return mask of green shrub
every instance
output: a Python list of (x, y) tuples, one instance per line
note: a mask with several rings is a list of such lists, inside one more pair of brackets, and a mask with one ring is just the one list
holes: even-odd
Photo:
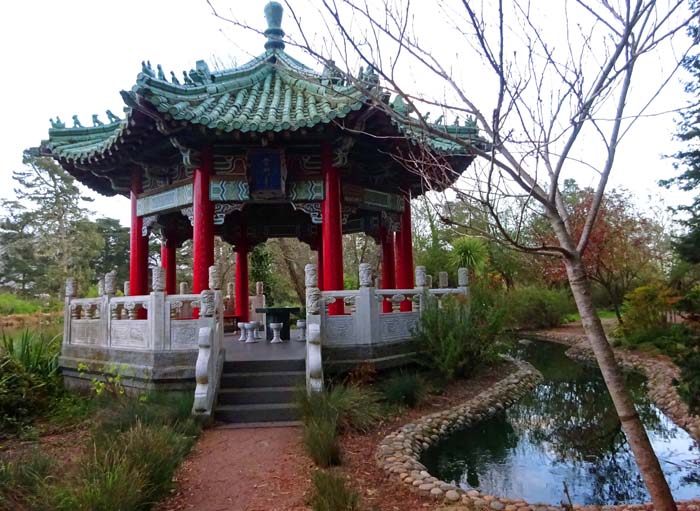
[(638, 287), (625, 295), (625, 301), (622, 307), (622, 315), (623, 321), (618, 327), (615, 332), (616, 337), (622, 337), (632, 344), (641, 344), (665, 331), (668, 327), (668, 315), (676, 299), (670, 289), (660, 284), (653, 283), (648, 285)]
[(558, 326), (565, 322), (567, 315), (575, 313), (576, 309), (567, 291), (560, 289), (553, 289), (536, 286), (523, 286), (514, 288), (508, 291), (504, 298), (503, 306), (507, 313), (509, 325), (513, 328), (526, 329), (535, 329), (550, 328)]
[(303, 438), (305, 449), (317, 466), (323, 467), (327, 467), (340, 464), (341, 461), (340, 448), (338, 441), (337, 424), (336, 420), (330, 417), (317, 417), (309, 420), (304, 423), (303, 434)]
[(426, 300), (414, 336), (420, 351), (417, 362), (434, 372), (446, 381), (468, 375), (478, 366), (492, 363), (497, 357), (503, 346), (499, 341), (504, 325), (504, 310), (496, 305), (497, 295), (492, 291), (477, 284), (471, 288), (469, 299), (457, 296), (447, 296), (442, 301), (442, 308), (433, 297)]
[(23, 299), (11, 293), (0, 293), (0, 315), (25, 314), (29, 314), (37, 312), (41, 309), (41, 306), (36, 302)]
[(347, 488), (345, 479), (341, 475), (336, 475), (329, 471), (317, 470), (313, 476), (313, 493), (311, 499), (311, 506), (313, 511), (354, 511), (360, 509), (360, 499), (357, 493)]
[(407, 372), (401, 371), (389, 377), (381, 386), (384, 399), (391, 404), (403, 406), (414, 407), (419, 403), (425, 394), (425, 383), (421, 377), (416, 372)]

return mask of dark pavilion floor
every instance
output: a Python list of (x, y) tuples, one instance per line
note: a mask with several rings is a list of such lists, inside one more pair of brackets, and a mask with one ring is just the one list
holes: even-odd
[[(238, 341), (240, 334), (225, 334), (224, 341), (224, 347), (226, 351), (225, 361), (245, 361), (268, 360), (280, 360), (305, 359), (305, 342), (300, 342), (294, 339), (299, 339), (300, 331), (296, 329), (291, 329), (290, 334), (293, 340), (281, 343), (273, 344), (263, 339), (256, 343), (247, 343)], [(261, 332), (261, 336), (264, 336), (264, 332)]]

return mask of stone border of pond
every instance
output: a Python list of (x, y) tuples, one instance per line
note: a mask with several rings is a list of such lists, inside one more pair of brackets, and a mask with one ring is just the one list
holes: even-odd
[(477, 507), (489, 507), (496, 511), (517, 511), (519, 507), (527, 506), (526, 502), (484, 495), (475, 490), (466, 491), (454, 485), (440, 480), (428, 473), (426, 467), (419, 461), (420, 453), (454, 431), (464, 428), (494, 414), (511, 405), (528, 392), (542, 379), (542, 375), (528, 362), (510, 359), (517, 369), (488, 389), (463, 403), (445, 410), (423, 416), (413, 422), (406, 424), (383, 439), (378, 446), (375, 458), (378, 465), (388, 472), (390, 479), (398, 480), (420, 494), (455, 503), (460, 502)]
[[(530, 364), (524, 361), (509, 359), (517, 368), (487, 390), (480, 393), (463, 403), (444, 410), (426, 415), (402, 426), (385, 437), (378, 445), (375, 456), (376, 464), (385, 471), (391, 481), (398, 481), (413, 491), (436, 500), (456, 505), (445, 510), (458, 511), (471, 509), (501, 511), (560, 511), (563, 507), (529, 503), (522, 499), (512, 499), (484, 494), (477, 490), (466, 490), (432, 476), (420, 461), (421, 453), (453, 432), (482, 420), (515, 403), (541, 381), (542, 375)], [(676, 421), (674, 410), (680, 413), (683, 409), (671, 381), (673, 370), (664, 364), (652, 364), (652, 358), (617, 353), (621, 350), (616, 350), (616, 355), (626, 368), (642, 371), (649, 381), (649, 397), (671, 418)], [(574, 340), (553, 339), (548, 336), (529, 333), (527, 337), (573, 345), (567, 353), (571, 358), (590, 361), (593, 354)], [(649, 511), (653, 509), (652, 503), (599, 506), (585, 506), (574, 504), (575, 510), (606, 511)], [(700, 499), (678, 502), (678, 511), (700, 511)], [(685, 421), (679, 417), (677, 424), (686, 429), (693, 438), (697, 440), (698, 429), (692, 430), (684, 425)], [(691, 427), (695, 427), (697, 417), (688, 415), (686, 405), (684, 414)], [(663, 402), (669, 402), (668, 408), (664, 406)], [(663, 384), (666, 377), (669, 384)]]

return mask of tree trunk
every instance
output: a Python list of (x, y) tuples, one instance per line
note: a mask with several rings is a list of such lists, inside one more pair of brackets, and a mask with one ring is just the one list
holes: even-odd
[(646, 486), (650, 494), (654, 507), (658, 511), (676, 511), (676, 506), (658, 460), (653, 450), (640, 419), (636, 411), (630, 394), (625, 384), (623, 371), (616, 362), (613, 351), (608, 342), (600, 320), (595, 309), (590, 290), (590, 283), (583, 266), (580, 257), (564, 259), (570, 286), (581, 317), (582, 324), (621, 422), (623, 430), (629, 443)]

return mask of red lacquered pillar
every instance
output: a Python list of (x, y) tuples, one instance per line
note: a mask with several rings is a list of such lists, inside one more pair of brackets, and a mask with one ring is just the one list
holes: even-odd
[(236, 244), (235, 259), (235, 315), (239, 317), (238, 322), (249, 322), (249, 292), (248, 269), (248, 245), (246, 229), (243, 224), (241, 227), (241, 236), (240, 241)]
[[(400, 289), (413, 289), (414, 285), (412, 243), (411, 216), (410, 199), (407, 197), (404, 202), (404, 210), (401, 215), (400, 222), (400, 230), (395, 237), (396, 263), (396, 286)], [(412, 302), (408, 299), (400, 302), (400, 311), (404, 312), (412, 310)]]
[(168, 294), (176, 294), (176, 244), (172, 239), (165, 238), (161, 244), (161, 265), (165, 271), (166, 285), (165, 292)]
[(193, 229), (193, 293), (198, 294), (203, 290), (208, 289), (208, 269), (214, 262), (214, 243), (213, 206), (209, 197), (210, 180), (213, 163), (211, 148), (208, 146), (202, 149), (200, 165), (194, 172), (193, 195), (193, 212), (194, 216)]
[[(385, 227), (381, 227), (380, 232), (380, 239), (382, 251), (381, 274), (381, 283), (382, 289), (396, 289), (395, 270), (394, 233), (388, 230)], [(392, 312), (392, 303), (389, 297), (386, 297), (382, 303), (382, 309), (384, 313), (388, 313)]]
[(322, 236), (319, 232), (319, 239), (317, 253), (317, 264), (318, 288), (322, 291), (324, 290), (323, 281), (323, 266), (324, 268), (323, 259)]
[[(321, 149), (322, 170), (323, 174), (325, 197), (322, 203), (322, 252), (323, 276), (322, 281), (324, 290), (340, 290), (344, 289), (343, 274), (342, 231), (340, 173), (332, 164), (332, 148), (330, 143), (323, 143)], [(339, 300), (329, 305), (329, 314), (336, 315), (344, 313), (344, 303)]]
[(137, 215), (137, 199), (142, 190), (141, 170), (133, 167), (131, 175), (131, 219), (130, 242), (130, 270), (129, 274), (130, 288), (130, 295), (135, 296), (148, 294), (148, 236), (142, 236), (143, 219)]

